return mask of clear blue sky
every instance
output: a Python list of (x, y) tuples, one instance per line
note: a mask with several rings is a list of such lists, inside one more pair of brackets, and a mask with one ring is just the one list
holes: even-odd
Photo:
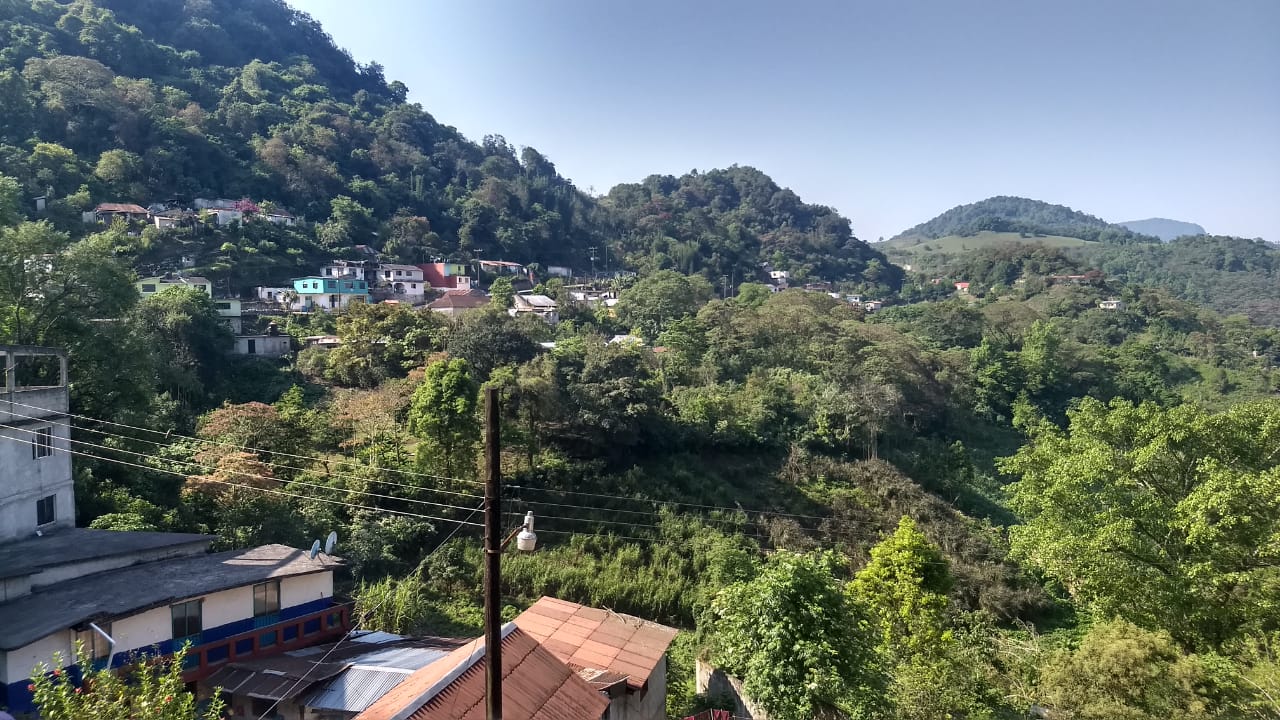
[(952, 206), (1003, 193), (1057, 202), (1115, 221), (1159, 216), (1201, 223), (1211, 232), (1280, 240), (1280, 0), (794, 0), (618, 0), (291, 0), (314, 17), (360, 62), (375, 60), (436, 118), (476, 140), (490, 132), (538, 149), (579, 186), (597, 192), (656, 173), (680, 174), (738, 163), (756, 166), (809, 201), (831, 205), (847, 216), (861, 239), (887, 238)]

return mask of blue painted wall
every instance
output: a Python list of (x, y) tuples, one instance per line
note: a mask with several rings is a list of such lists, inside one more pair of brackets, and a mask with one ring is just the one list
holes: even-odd
[[(31, 693), (28, 689), (30, 678), (0, 686), (0, 708), (14, 714), (34, 712)], [(255, 627), (254, 617), (206, 629), (202, 632), (196, 645), (203, 645), (253, 631)], [(175, 651), (175, 641), (167, 640), (156, 645), (125, 652), (116, 653), (112, 660), (112, 667), (121, 667), (137, 656), (170, 655)], [(336, 606), (332, 598), (325, 598), (283, 609), (279, 613), (279, 623)], [(78, 683), (78, 668), (69, 665), (67, 670)], [(100, 668), (106, 664), (105, 659), (94, 664)]]

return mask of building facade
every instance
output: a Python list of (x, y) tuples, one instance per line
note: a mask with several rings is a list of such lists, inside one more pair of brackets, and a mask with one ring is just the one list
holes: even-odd
[(212, 297), (212, 284), (207, 278), (194, 276), (186, 276), (175, 274), (169, 274), (161, 276), (155, 276), (140, 279), (135, 285), (143, 299), (171, 287), (187, 287), (196, 289)]
[(308, 276), (294, 280), (294, 291), (298, 297), (297, 308), (305, 311), (322, 310), (344, 310), (354, 302), (369, 302), (369, 285), (364, 279), (348, 278), (341, 279), (319, 276)]
[(0, 542), (11, 541), (74, 524), (75, 508), (70, 450), (70, 429), (66, 414), (68, 410), (67, 359), (65, 353), (56, 349), (21, 346), (0, 346), (0, 363), (4, 370), (3, 392), (0, 396)]

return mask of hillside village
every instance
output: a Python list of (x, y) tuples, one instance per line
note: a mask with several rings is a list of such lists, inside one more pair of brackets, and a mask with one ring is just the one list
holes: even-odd
[[(552, 12), (533, 3), (435, 8), (262, 0), (3, 0), (0, 19), (0, 720), (1263, 720), (1280, 714), (1280, 245), (1251, 235), (1274, 230), (1273, 107), (1261, 102), (1279, 7), (1171, 8), (1153, 25), (1125, 2), (1058, 10), (959, 6), (922, 13), (893, 4), (830, 3), (817, 15), (779, 3), (747, 12), (610, 4)], [(867, 66), (867, 58), (901, 56), (901, 38), (913, 38), (910, 61)], [(1142, 53), (1121, 36), (1144, 26)]]

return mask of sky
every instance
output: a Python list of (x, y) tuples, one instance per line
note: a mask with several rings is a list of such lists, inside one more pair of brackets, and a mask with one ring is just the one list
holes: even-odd
[(1070, 206), (1113, 222), (1158, 216), (1199, 223), (1210, 232), (1280, 240), (1280, 0), (645, 0), (639, 3), (608, 0), (290, 0), (313, 17), (359, 62), (378, 61), (431, 115), (476, 140), (491, 132), (544, 153), (580, 188), (602, 194), (617, 183), (739, 164), (756, 166), (809, 202), (830, 205), (851, 219), (855, 233), (864, 240), (885, 239), (956, 205), (996, 195), (1018, 195)]

